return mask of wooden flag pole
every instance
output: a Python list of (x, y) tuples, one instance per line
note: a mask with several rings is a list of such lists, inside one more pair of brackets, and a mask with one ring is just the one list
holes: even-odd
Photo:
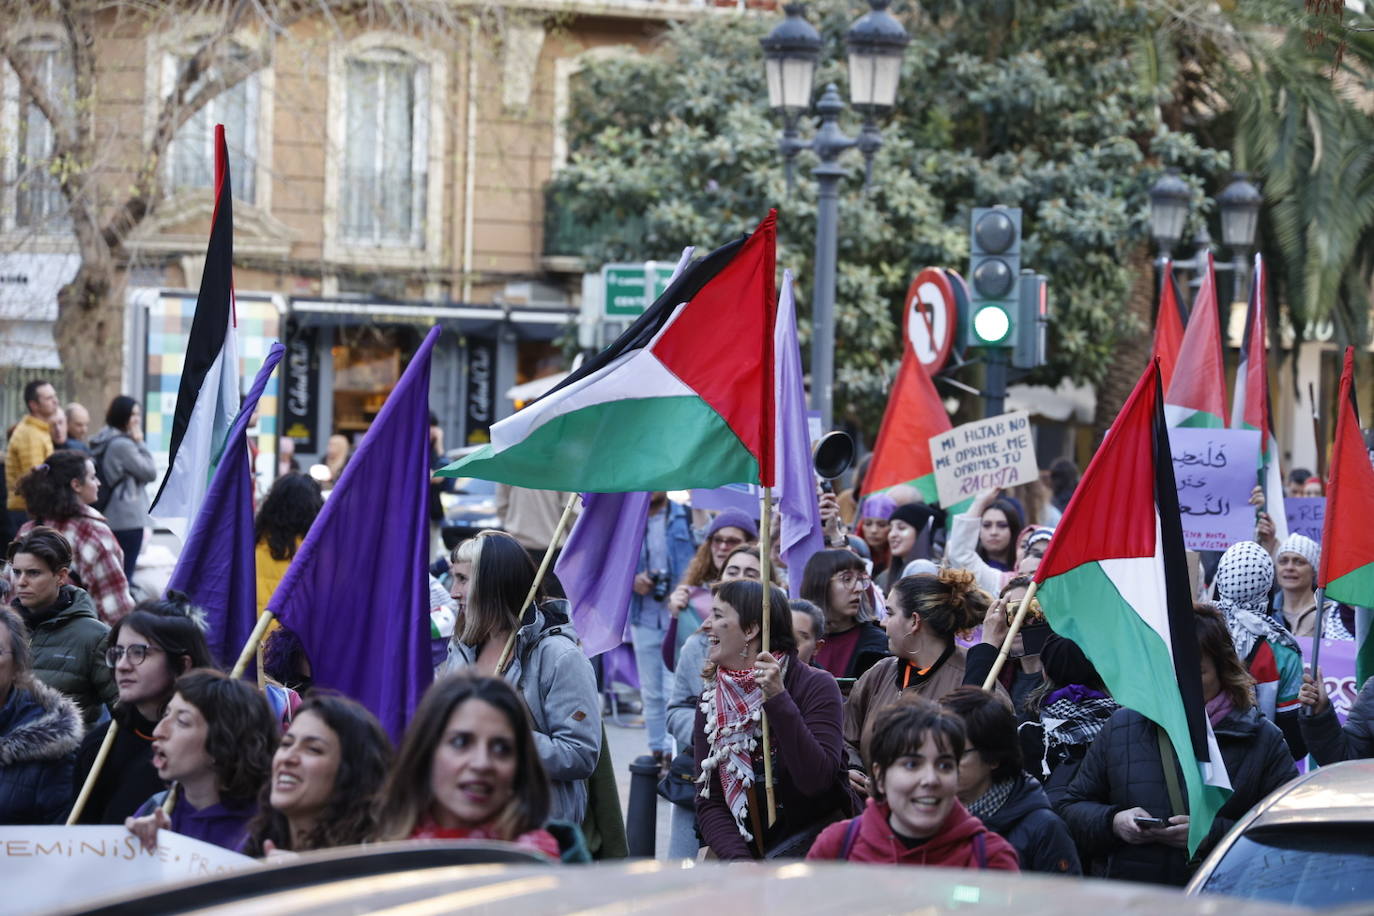
[(1012, 622), (994, 663), (982, 686), (983, 690), (991, 691), (996, 683), (1001, 670), (1008, 658), (1012, 644), (1021, 627), (1038, 588), (1038, 583), (1032, 580)]
[(511, 659), (524, 611), (534, 601), (541, 583), (552, 561), (553, 555), (566, 529), (580, 495), (575, 491), (569, 495), (568, 501), (558, 523), (524, 602), (516, 615), (516, 625), (509, 637), (498, 661), (495, 672), (497, 676), (503, 675)]
[(118, 721), (112, 720), (84, 782), (72, 809), (66, 821), (67, 826), (75, 825), (81, 816), (110, 752), (119, 727)]
[[(764, 487), (761, 503), (760, 536), (760, 556), (762, 593), (761, 650), (766, 653), (770, 651), (771, 622), (771, 520), (772, 498), (771, 487)], [(766, 712), (761, 710), (761, 726), (764, 757), (764, 775), (767, 812), (767, 823), (770, 828), (776, 821), (776, 805), (769, 723)]]

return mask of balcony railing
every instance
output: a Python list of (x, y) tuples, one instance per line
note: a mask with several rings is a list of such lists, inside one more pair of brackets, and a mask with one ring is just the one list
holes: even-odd
[(560, 191), (551, 184), (545, 188), (545, 199), (543, 255), (547, 258), (566, 257), (588, 258), (598, 261), (605, 259), (613, 260), (622, 257), (643, 258), (641, 250), (646, 226), (645, 218), (640, 213), (624, 213), (608, 210), (589, 220), (581, 217), (560, 200)]

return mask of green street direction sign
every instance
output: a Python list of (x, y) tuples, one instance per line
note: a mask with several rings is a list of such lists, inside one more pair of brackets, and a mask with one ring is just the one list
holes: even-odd
[(647, 261), (643, 262), (606, 264), (601, 268), (601, 275), (603, 292), (604, 314), (606, 318), (633, 318), (640, 315), (666, 290), (675, 265), (667, 262)]

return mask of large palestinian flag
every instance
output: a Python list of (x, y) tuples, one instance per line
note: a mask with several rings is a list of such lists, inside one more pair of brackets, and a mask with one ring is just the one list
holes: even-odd
[(530, 488), (588, 492), (618, 492), (716, 487), (732, 483), (774, 484), (774, 321), (777, 305), (775, 270), (776, 215), (772, 211), (751, 235), (723, 246), (682, 271), (652, 306), (615, 342), (539, 400), (491, 428), (491, 444), (437, 472), (442, 476), (469, 476)]
[(1156, 325), (1152, 355), (1159, 358), (1163, 388), (1167, 391), (1173, 376), (1178, 359), (1187, 320), (1173, 269), (1173, 261), (1165, 258), (1156, 318)]
[(1042, 606), (1055, 632), (1077, 643), (1092, 661), (1117, 703), (1143, 714), (1165, 730), (1181, 763), (1187, 786), (1190, 818), (1189, 847), (1194, 851), (1206, 835), (1231, 786), (1205, 713), (1193, 609), (1157, 362), (1150, 363), (1081, 479), (1035, 577)]
[(240, 406), (239, 368), (234, 335), (233, 234), (231, 179), (223, 125), (216, 125), (215, 184), (216, 202), (198, 298), (186, 348), (171, 431), (168, 468), (149, 513), (166, 526), (183, 541), (192, 521), (196, 517)]
[[(1325, 587), (1325, 597), (1361, 608), (1374, 607), (1374, 525), (1369, 524), (1374, 515), (1374, 471), (1360, 431), (1353, 379), (1353, 347), (1346, 348), (1337, 406), (1335, 439), (1332, 447), (1318, 582)], [(1374, 673), (1374, 635), (1357, 621), (1357, 637), (1360, 641), (1357, 657), (1357, 685)]]
[(1226, 392), (1220, 319), (1212, 256), (1208, 254), (1201, 286), (1194, 302), (1180, 348), (1174, 373), (1165, 391), (1164, 401), (1170, 426), (1226, 428)]
[(884, 491), (899, 485), (909, 485), (916, 489), (924, 502), (933, 505), (939, 503), (929, 443), (930, 438), (952, 429), (948, 414), (931, 379), (918, 360), (909, 338), (905, 336), (904, 353), (882, 422), (871, 460), (863, 484), (864, 495)]
[(1265, 288), (1267, 277), (1261, 254), (1256, 253), (1255, 257), (1251, 292), (1232, 402), (1231, 423), (1233, 427), (1260, 431), (1260, 449), (1257, 465), (1257, 479), (1264, 492), (1264, 509), (1274, 524), (1276, 537), (1281, 541), (1287, 537), (1288, 531), (1284, 499), (1286, 495), (1280, 467), (1278, 447), (1273, 431), (1267, 367), (1266, 301)]

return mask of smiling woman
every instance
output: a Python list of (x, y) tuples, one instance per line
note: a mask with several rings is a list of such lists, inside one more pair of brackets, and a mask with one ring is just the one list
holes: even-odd
[(392, 759), (392, 745), (375, 717), (366, 708), (346, 698), (328, 695), (312, 695), (300, 706), (273, 757), (271, 776), (259, 796), (259, 812), (250, 826), (244, 853), (262, 857), (278, 851), (304, 851), (359, 844), (377, 838), (376, 802)]

